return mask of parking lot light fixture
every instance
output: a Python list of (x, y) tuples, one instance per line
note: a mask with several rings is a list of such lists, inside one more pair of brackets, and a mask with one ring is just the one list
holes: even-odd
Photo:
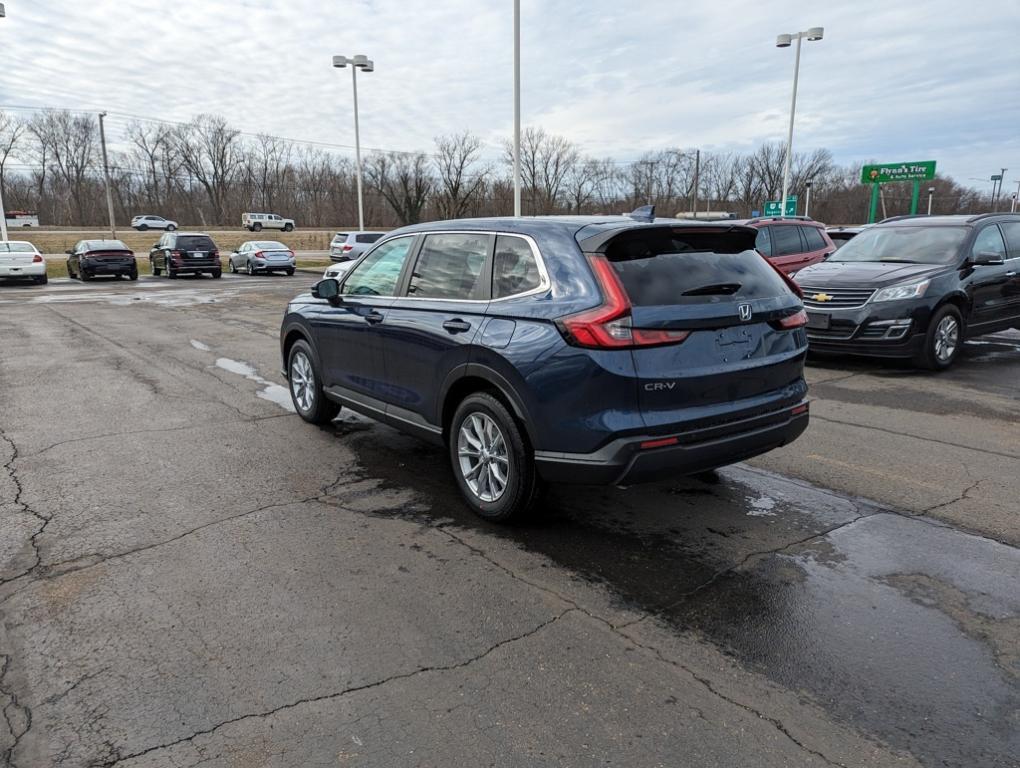
[(358, 202), (359, 231), (364, 231), (363, 191), (362, 186), (362, 167), (360, 151), (360, 136), (357, 91), (357, 71), (374, 72), (374, 62), (364, 55), (360, 54), (352, 57), (337, 55), (333, 56), (332, 62), (334, 68), (345, 68), (350, 65), (352, 73), (354, 121), (355, 133), (356, 167), (356, 175)]
[(789, 182), (792, 160), (792, 143), (798, 84), (801, 49), (801, 42), (805, 38), (809, 41), (819, 41), (823, 39), (824, 33), (824, 27), (813, 27), (804, 31), (793, 33), (785, 33), (777, 36), (776, 46), (780, 48), (790, 47), (792, 43), (796, 40), (796, 49), (792, 96), (784, 170), (781, 203), (781, 209), (785, 215), (789, 186)]

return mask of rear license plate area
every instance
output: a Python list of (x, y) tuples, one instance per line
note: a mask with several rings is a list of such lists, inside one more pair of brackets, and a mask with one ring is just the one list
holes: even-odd
[(752, 339), (752, 334), (748, 328), (740, 326), (736, 326), (719, 330), (716, 335), (716, 344), (723, 348), (750, 343)]
[(807, 329), (827, 330), (830, 328), (831, 322), (831, 315), (824, 313), (807, 312)]

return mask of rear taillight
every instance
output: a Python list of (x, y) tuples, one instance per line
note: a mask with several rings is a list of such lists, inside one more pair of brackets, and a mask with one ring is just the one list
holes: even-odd
[(288, 250), (288, 253), (291, 258), (295, 258), (295, 252), (292, 250)]
[(35, 263), (41, 263), (44, 261), (43, 257), (39, 254), (35, 254), (33, 257), (32, 262)]
[(262, 251), (256, 251), (254, 255), (255, 255), (256, 258), (263, 258), (264, 254)]
[(795, 313), (771, 322), (774, 328), (785, 330), (793, 329), (806, 326), (808, 318), (805, 310), (802, 309)]
[(349, 244), (345, 244), (342, 248), (343, 253), (344, 252), (348, 252), (352, 250), (353, 250), (353, 246)]
[(689, 331), (642, 329), (632, 328), (631, 304), (622, 285), (608, 260), (602, 255), (588, 256), (603, 296), (603, 303), (598, 307), (567, 316), (558, 321), (561, 329), (570, 344), (588, 348), (614, 348), (618, 349), (680, 343), (690, 335)]
[(219, 258), (220, 254), (221, 253), (217, 250), (213, 250), (211, 253), (213, 258)]

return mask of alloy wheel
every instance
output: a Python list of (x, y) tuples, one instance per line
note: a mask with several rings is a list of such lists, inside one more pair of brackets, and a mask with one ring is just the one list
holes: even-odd
[(934, 349), (937, 360), (942, 363), (949, 361), (955, 352), (959, 342), (959, 324), (953, 315), (947, 315), (939, 321), (934, 334)]
[(313, 367), (307, 355), (302, 351), (297, 351), (291, 361), (290, 380), (290, 385), (295, 402), (301, 411), (307, 413), (313, 408), (315, 397), (315, 379)]
[(493, 418), (482, 412), (473, 412), (462, 421), (458, 436), (458, 449), (459, 467), (465, 482), (473, 494), (483, 502), (494, 502), (502, 496), (508, 486), (510, 466), (506, 442), (502, 432)]

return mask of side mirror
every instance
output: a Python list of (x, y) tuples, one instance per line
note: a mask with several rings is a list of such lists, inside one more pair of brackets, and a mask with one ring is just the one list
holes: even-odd
[(1004, 264), (1004, 259), (1002, 255), (996, 252), (984, 251), (976, 254), (971, 260), (973, 265), (980, 266), (995, 266)]
[(331, 303), (339, 303), (340, 289), (339, 281), (334, 278), (328, 278), (321, 280), (312, 287), (311, 294), (314, 298), (327, 300)]
[(823, 261), (827, 260), (833, 255), (834, 251), (830, 252), (825, 252), (822, 256)]

